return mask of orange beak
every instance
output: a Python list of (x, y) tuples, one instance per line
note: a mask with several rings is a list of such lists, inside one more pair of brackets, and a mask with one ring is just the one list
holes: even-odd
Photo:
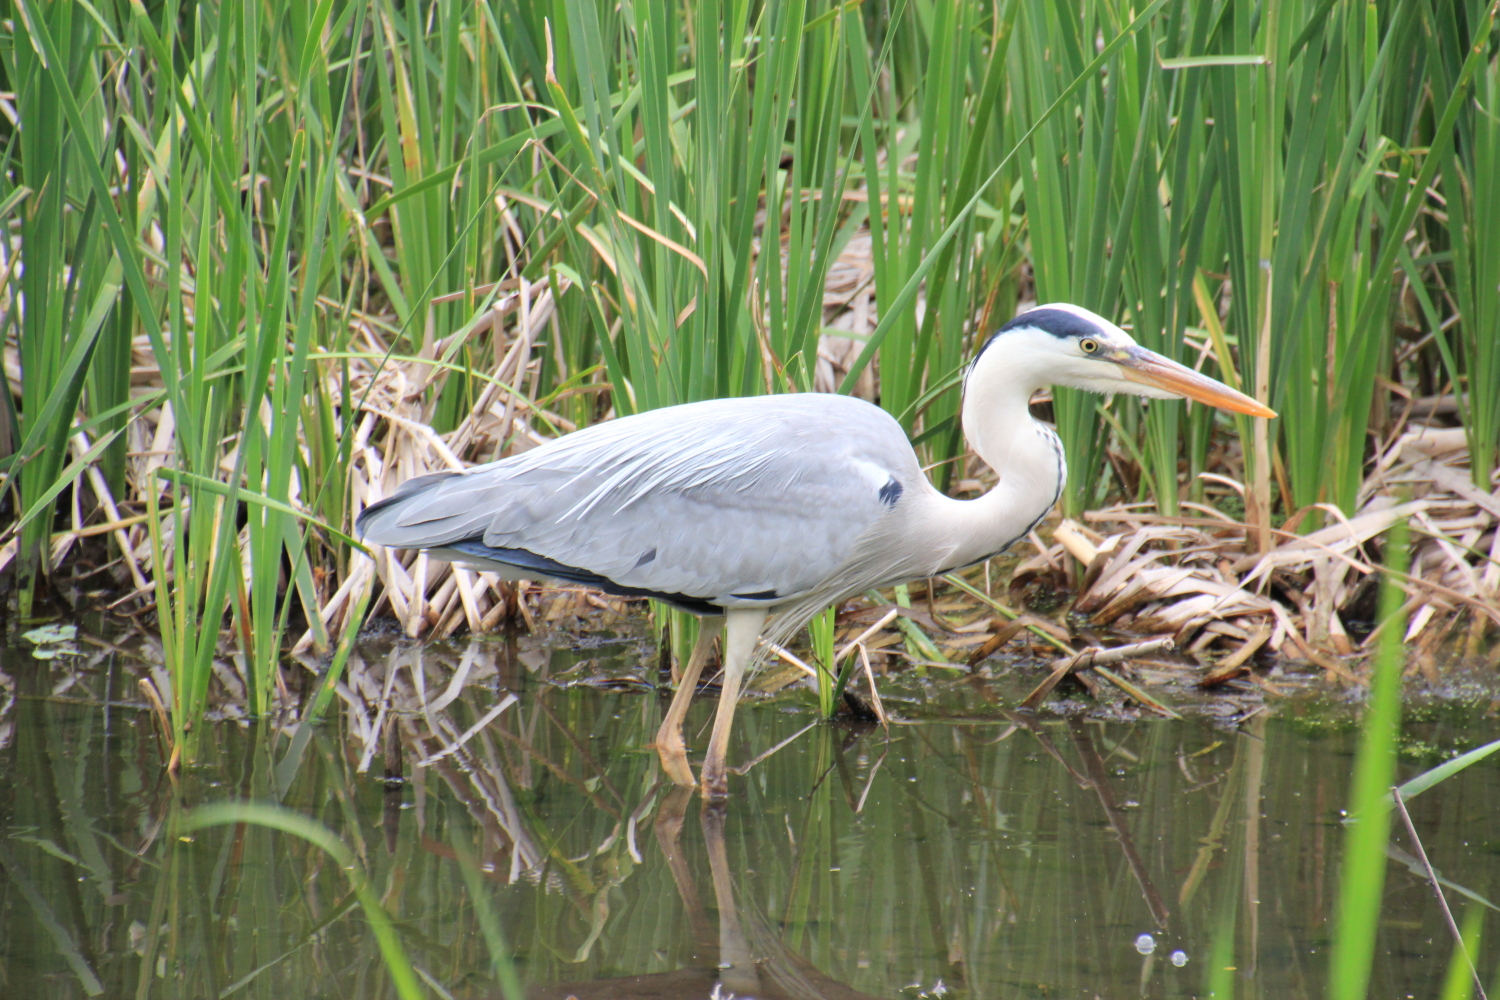
[(1147, 385), (1219, 408), (1264, 418), (1273, 418), (1278, 415), (1262, 403), (1220, 382), (1197, 372), (1154, 352), (1138, 346), (1133, 346), (1112, 353), (1107, 359), (1121, 366), (1121, 375), (1128, 380)]

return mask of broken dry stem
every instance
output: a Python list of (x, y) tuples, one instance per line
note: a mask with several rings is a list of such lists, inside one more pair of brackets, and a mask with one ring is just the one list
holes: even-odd
[[(1021, 702), (1020, 707), (1035, 710), (1064, 677), (1077, 672), (1175, 648), (1174, 637), (1167, 636), (1108, 649), (1093, 647), (1052, 662), (1050, 675)], [(1165, 708), (1152, 698), (1143, 703), (1159, 711)], [(1119, 679), (1107, 671), (1095, 671), (1118, 685)], [(1139, 699), (1140, 692), (1132, 684), (1126, 693)]]

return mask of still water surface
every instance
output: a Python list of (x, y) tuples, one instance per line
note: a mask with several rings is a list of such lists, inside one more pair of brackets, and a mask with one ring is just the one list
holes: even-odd
[[(601, 641), (590, 651), (496, 641), (420, 646), (372, 642), (354, 660), (335, 713), (294, 753), (282, 737), (271, 754), (256, 726), (230, 720), (206, 728), (198, 763), (171, 782), (136, 682), (151, 649), (138, 645), (46, 661), (5, 649), (0, 722), (0, 997), (384, 997), (394, 995), (346, 874), (319, 848), (286, 833), (246, 824), (181, 833), (180, 816), (201, 805), (234, 800), (276, 802), (327, 827), (355, 851), (432, 996), (503, 997), (511, 970), (528, 998), (1204, 997), (1212, 970), (1230, 968), (1236, 997), (1296, 998), (1322, 996), (1356, 714), (1332, 695), (1296, 697), (1241, 718), (1171, 720), (1008, 714), (1036, 676), (886, 683), (887, 706), (904, 720), (891, 728), (816, 723), (810, 695), (787, 693), (743, 707), (730, 762), (745, 763), (791, 740), (734, 780), (728, 806), (714, 812), (663, 784), (649, 743), (667, 702), (644, 683), (656, 656), (641, 641)], [(1500, 769), (1486, 761), (1413, 801), (1412, 814), (1432, 862), (1455, 887), (1492, 900), (1500, 889)], [(1451, 946), (1430, 889), (1404, 862), (1411, 843), (1394, 833), (1372, 997), (1435, 996)], [(1403, 778), (1495, 736), (1488, 698), (1423, 703), (1407, 711)], [(702, 699), (689, 720), (699, 750), (713, 701)]]

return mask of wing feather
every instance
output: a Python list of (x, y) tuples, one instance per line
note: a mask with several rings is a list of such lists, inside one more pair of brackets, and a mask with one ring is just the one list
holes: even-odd
[(825, 393), (688, 403), (600, 424), (505, 460), (398, 492), (360, 516), (359, 529), (371, 542), (418, 549), (476, 541), (491, 549), (520, 550), (606, 578), (622, 588), (691, 596), (725, 604), (785, 601), (813, 590), (853, 555), (857, 540), (894, 509), (882, 491), (891, 477), (910, 486), (924, 479), (900, 426), (879, 408), (852, 398)]

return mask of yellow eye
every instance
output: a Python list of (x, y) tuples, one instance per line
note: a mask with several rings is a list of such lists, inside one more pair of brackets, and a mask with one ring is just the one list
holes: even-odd
[(1079, 343), (1081, 351), (1086, 354), (1095, 354), (1099, 349), (1099, 342), (1091, 338), (1083, 338)]

